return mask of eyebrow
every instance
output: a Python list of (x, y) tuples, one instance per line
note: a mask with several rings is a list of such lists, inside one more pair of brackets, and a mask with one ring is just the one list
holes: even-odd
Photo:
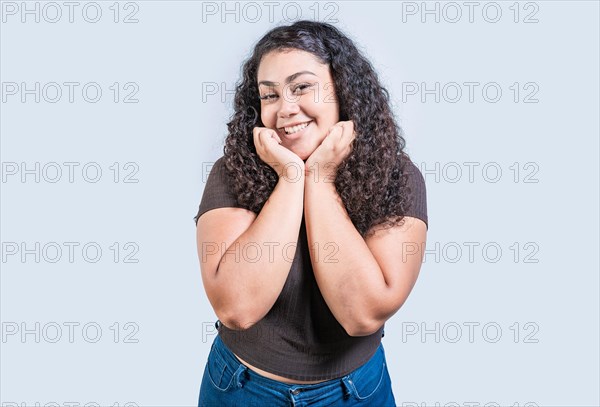
[[(308, 71), (301, 71), (288, 76), (285, 80), (285, 84), (289, 83), (295, 79), (299, 76), (303, 74), (310, 74), (316, 76), (318, 76), (312, 72)], [(265, 80), (258, 82), (258, 86), (264, 85), (272, 87), (276, 86), (276, 83), (271, 81)]]

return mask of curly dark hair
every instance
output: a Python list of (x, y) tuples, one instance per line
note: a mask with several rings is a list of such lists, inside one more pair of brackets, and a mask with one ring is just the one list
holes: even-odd
[(257, 73), (261, 58), (271, 51), (303, 50), (312, 54), (322, 63), (329, 65), (339, 105), (340, 121), (353, 120), (356, 134), (351, 151), (338, 167), (335, 182), (335, 186), (356, 229), (365, 238), (373, 226), (385, 228), (395, 226), (401, 222), (410, 205), (407, 175), (404, 171), (410, 158), (404, 150), (405, 144), (402, 130), (396, 123), (389, 105), (389, 93), (380, 83), (373, 67), (351, 40), (330, 23), (302, 20), (287, 26), (279, 26), (271, 30), (256, 43), (252, 55), (243, 65), (241, 81), (236, 84), (233, 115), (227, 125), (229, 133), (225, 140), (224, 161), (230, 187), (237, 198), (239, 205), (256, 213), (260, 211), (275, 187), (279, 179), (275, 171), (258, 157), (253, 139), (253, 128), (257, 126), (264, 127), (260, 117), (260, 103), (257, 80)]

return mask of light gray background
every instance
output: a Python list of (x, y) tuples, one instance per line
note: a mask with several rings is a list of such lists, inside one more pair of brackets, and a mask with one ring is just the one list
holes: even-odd
[[(6, 14), (1, 27), (1, 79), (2, 83), (97, 82), (104, 92), (99, 103), (84, 102), (79, 86), (72, 104), (65, 93), (58, 104), (6, 95), (1, 107), (1, 160), (3, 164), (1, 211), (3, 254), (1, 281), (2, 358), (0, 389), (2, 403), (97, 403), (101, 405), (196, 406), (203, 370), (213, 337), (215, 316), (202, 287), (193, 221), (209, 167), (221, 154), (233, 96), (207, 95), (202, 88), (216, 82), (220, 91), (233, 90), (243, 62), (254, 44), (266, 31), (294, 12), (277, 3), (272, 21), (266, 3), (258, 2), (262, 15), (255, 23), (249, 9), (223, 17), (204, 14), (201, 2), (136, 1), (138, 23), (113, 23), (112, 2), (98, 2), (104, 14), (97, 24), (82, 19), (82, 1), (69, 24), (66, 6), (57, 24)], [(398, 406), (468, 405), (599, 406), (598, 204), (599, 8), (597, 1), (543, 1), (518, 3), (520, 21), (514, 22), (513, 2), (497, 2), (503, 14), (497, 24), (484, 20), (482, 9), (495, 16), (487, 2), (479, 2), (469, 23), (468, 8), (459, 2), (463, 18), (453, 24), (454, 11), (439, 3), (441, 21), (404, 13), (406, 2), (335, 2), (336, 7), (299, 1), (303, 18), (312, 18), (317, 7), (322, 21), (329, 13), (372, 62), (392, 96), (398, 120), (406, 132), (407, 152), (425, 171), (429, 216), (428, 253), (417, 284), (405, 305), (388, 322), (383, 340)], [(81, 163), (71, 184), (66, 173), (55, 183), (7, 174), (10, 163)], [(472, 104), (465, 92), (457, 104), (443, 98), (403, 95), (403, 87), (411, 83), (421, 84), (479, 82)], [(58, 263), (5, 253), (10, 242), (27, 245), (72, 242), (81, 244), (71, 264), (65, 252)], [(138, 104), (114, 103), (109, 85), (136, 82)], [(110, 167), (115, 162), (137, 164), (136, 183), (113, 182)], [(112, 259), (113, 242), (138, 244), (137, 263), (123, 263), (124, 251), (116, 264)], [(104, 251), (97, 264), (83, 260), (80, 249), (86, 242), (97, 242)], [(104, 172), (98, 183), (87, 183), (80, 174), (83, 164), (97, 162)], [(483, 100), (482, 85), (496, 82), (504, 93), (496, 104)], [(85, 323), (97, 323), (103, 334), (98, 343), (89, 343), (80, 332)], [(33, 335), (7, 335), (11, 325), (33, 329), (40, 322), (40, 343)], [(497, 183), (485, 179), (481, 172), (484, 164), (503, 170)], [(481, 247), (489, 243), (503, 251), (495, 263), (485, 257)], [(124, 343), (127, 321), (138, 327), (137, 343)], [(440, 335), (407, 335), (412, 326), (434, 330), (438, 322)], [(536, 103), (524, 103), (528, 81), (537, 84)], [(53, 322), (63, 326), (63, 338), (51, 344)], [(79, 323), (71, 344), (65, 322)], [(517, 103), (510, 88), (516, 81), (522, 86)], [(121, 335), (115, 344), (111, 326), (118, 321)], [(120, 2), (121, 18), (135, 9)], [(534, 12), (538, 23), (523, 23), (526, 14)], [(467, 162), (478, 163), (470, 183)], [(515, 161), (521, 167), (516, 183), (513, 178)], [(469, 260), (468, 243), (478, 244)], [(469, 341), (468, 323), (477, 324)], [(453, 343), (458, 325), (463, 335)], [(502, 335), (493, 343), (498, 326)], [(520, 249), (515, 263), (515, 243)]]

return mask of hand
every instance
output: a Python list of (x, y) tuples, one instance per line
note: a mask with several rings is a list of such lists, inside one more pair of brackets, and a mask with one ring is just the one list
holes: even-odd
[(253, 134), (254, 144), (259, 158), (275, 170), (279, 177), (285, 177), (286, 180), (297, 180), (304, 175), (304, 163), (300, 157), (290, 150), (280, 145), (282, 141), (276, 131), (272, 129), (263, 127), (253, 127)]
[(340, 121), (330, 128), (325, 138), (317, 148), (306, 161), (305, 165), (307, 178), (311, 177), (317, 182), (334, 182), (338, 167), (343, 160), (348, 156), (352, 149), (352, 143), (356, 136), (354, 130), (354, 123), (351, 121)]

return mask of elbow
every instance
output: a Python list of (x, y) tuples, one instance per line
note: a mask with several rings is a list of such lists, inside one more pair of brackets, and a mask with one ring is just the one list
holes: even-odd
[(344, 325), (345, 330), (349, 336), (356, 337), (368, 336), (374, 334), (380, 329), (383, 324), (373, 320), (364, 320), (360, 321), (354, 321), (353, 323)]
[(222, 324), (228, 328), (233, 330), (240, 331), (246, 330), (250, 328), (261, 319), (254, 318), (247, 312), (239, 312), (232, 310), (228, 312), (220, 312), (216, 314)]

